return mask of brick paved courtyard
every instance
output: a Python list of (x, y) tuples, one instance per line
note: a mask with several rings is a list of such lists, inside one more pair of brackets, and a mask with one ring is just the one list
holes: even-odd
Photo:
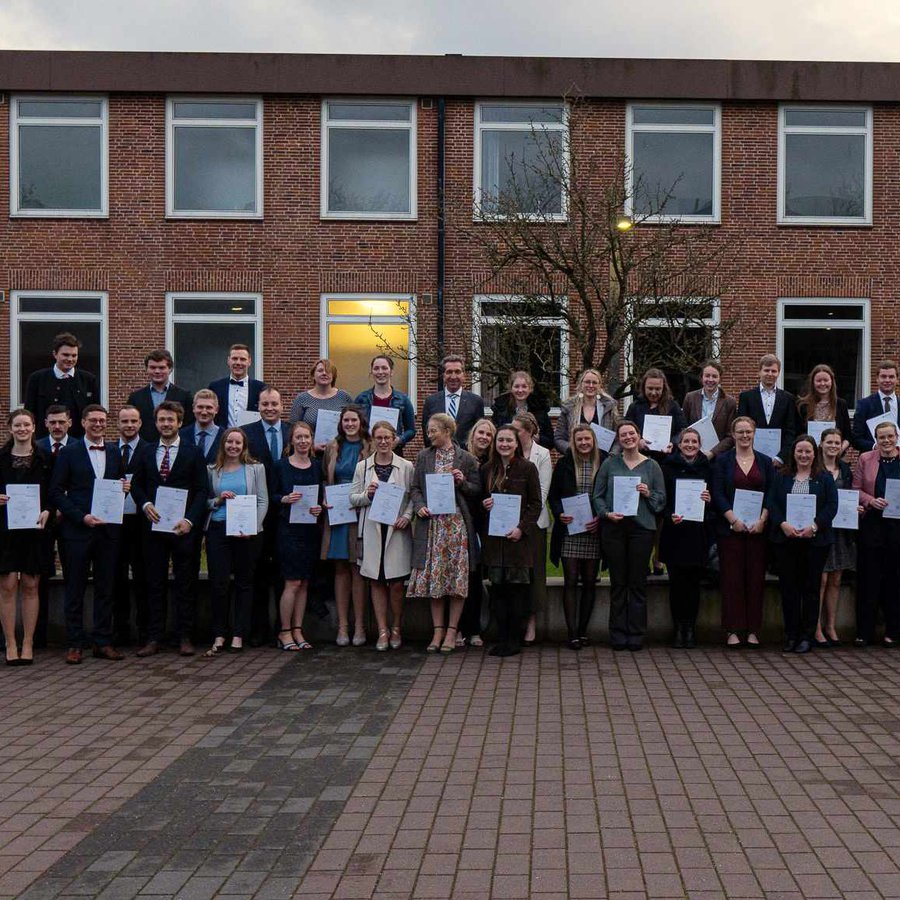
[(843, 649), (800, 657), (771, 651), (730, 653), (716, 647), (687, 653), (657, 647), (632, 656), (594, 647), (578, 654), (549, 644), (503, 662), (471, 649), (440, 660), (411, 649), (389, 654), (328, 648), (295, 656), (262, 649), (208, 661), (167, 655), (117, 664), (88, 660), (78, 669), (64, 667), (58, 655), (41, 655), (35, 668), (0, 671), (3, 752), (0, 758), (0, 896), (397, 898), (424, 897), (872, 897), (900, 895), (900, 653)]

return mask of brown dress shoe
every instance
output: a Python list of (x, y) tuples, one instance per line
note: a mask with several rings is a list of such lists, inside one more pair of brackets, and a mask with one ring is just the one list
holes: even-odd
[(136, 651), (136, 656), (142, 658), (152, 656), (160, 652), (159, 644), (155, 641), (149, 641)]
[(180, 643), (179, 655), (187, 657), (196, 655), (196, 650), (192, 642), (188, 639), (182, 639)]
[(66, 654), (65, 660), (66, 664), (76, 665), (81, 663), (83, 654), (81, 648), (69, 648)]
[(101, 646), (94, 646), (92, 653), (94, 658), (103, 659), (111, 661), (119, 661), (125, 658), (123, 653), (111, 645), (105, 645)]

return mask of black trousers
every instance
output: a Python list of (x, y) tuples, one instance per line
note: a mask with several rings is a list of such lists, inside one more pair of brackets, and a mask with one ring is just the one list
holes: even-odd
[(479, 566), (474, 570), (469, 572), (468, 593), (465, 599), (462, 613), (459, 622), (459, 633), (467, 637), (481, 634), (481, 614), (483, 598), (483, 574)]
[(608, 562), (611, 584), (609, 629), (612, 646), (641, 646), (647, 623), (647, 593), (646, 589), (649, 561), (656, 532), (641, 527), (632, 519), (628, 518), (616, 523), (604, 523), (602, 534), (603, 557)]
[(195, 548), (199, 539), (193, 529), (187, 535), (153, 532), (145, 523), (143, 531), (143, 544), (145, 561), (149, 611), (147, 641), (161, 642), (165, 634), (168, 593), (168, 573), (171, 560), (174, 579), (175, 632), (179, 640), (191, 639), (194, 625), (196, 582), (194, 578), (194, 564)]
[(277, 515), (267, 516), (258, 543), (258, 561), (253, 582), (251, 627), (244, 636), (252, 636), (263, 642), (268, 641), (272, 638), (271, 596), (274, 590), (277, 604), (284, 587), (284, 581), (281, 577), (277, 546), (277, 530), (278, 520)]
[(858, 576), (856, 605), (857, 637), (869, 642), (874, 641), (879, 607), (883, 614), (886, 636), (900, 641), (900, 537), (900, 523), (882, 521), (872, 523), (860, 533), (858, 544)]
[(667, 562), (667, 569), (669, 577), (669, 595), (672, 618), (674, 626), (695, 626), (699, 610), (701, 581), (706, 568), (702, 566), (683, 566)]
[(206, 535), (206, 542), (210, 587), (213, 637), (223, 637), (228, 633), (229, 605), (229, 585), (232, 575), (234, 579), (234, 613), (231, 633), (233, 637), (247, 638), (250, 634), (254, 593), (254, 574), (263, 540), (262, 535), (246, 538), (230, 537), (225, 534), (225, 522), (210, 522)]
[(828, 554), (828, 546), (817, 546), (804, 539), (794, 539), (774, 545), (781, 590), (785, 638), (792, 641), (813, 640), (819, 617), (821, 577)]
[(508, 648), (519, 648), (521, 643), (521, 636), (523, 612), (530, 605), (529, 590), (529, 584), (504, 583), (500, 584), (492, 583), (490, 588), (491, 606), (497, 630), (497, 644)]
[(63, 539), (55, 522), (52, 527), (52, 534), (46, 545), (47, 556), (38, 589), (39, 599), (39, 610), (34, 639), (34, 646), (39, 649), (47, 646), (48, 627), (50, 616), (49, 606), (50, 580), (56, 573), (56, 553), (58, 548), (64, 583), (65, 584), (66, 557)]
[(132, 594), (134, 598), (135, 619), (139, 644), (144, 644), (147, 639), (149, 616), (145, 567), (143, 549), (143, 516), (139, 514), (124, 515), (120, 535), (120, 545), (115, 577), (113, 623), (113, 632), (117, 642), (125, 642), (131, 635)]
[(65, 543), (66, 564), (64, 568), (65, 576), (65, 594), (64, 607), (68, 647), (82, 648), (88, 645), (88, 636), (84, 628), (84, 598), (91, 569), (93, 570), (93, 618), (90, 642), (99, 646), (109, 645), (112, 641), (113, 594), (119, 539), (119, 526), (99, 526), (75, 537), (68, 537)]

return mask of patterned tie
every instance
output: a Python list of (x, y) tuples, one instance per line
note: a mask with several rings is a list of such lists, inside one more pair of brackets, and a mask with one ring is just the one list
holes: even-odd
[(130, 460), (131, 450), (130, 444), (126, 443), (122, 447), (122, 457), (123, 467), (127, 468)]
[(166, 482), (170, 473), (170, 448), (167, 444), (164, 449), (164, 454), (159, 469), (159, 473), (161, 481)]
[(53, 445), (52, 453), (54, 457), (58, 456), (61, 448), (61, 442), (56, 441)]
[(270, 435), (269, 444), (270, 453), (273, 461), (278, 460), (278, 451), (277, 430), (275, 426), (270, 426), (268, 430)]
[(884, 404), (884, 413), (891, 413), (891, 397), (885, 397)]
[(206, 453), (206, 440), (209, 434), (205, 431), (201, 431), (198, 436), (198, 441), (197, 445), (202, 455), (205, 459)]
[(455, 421), (457, 417), (457, 396), (454, 394), (448, 396), (448, 413)]

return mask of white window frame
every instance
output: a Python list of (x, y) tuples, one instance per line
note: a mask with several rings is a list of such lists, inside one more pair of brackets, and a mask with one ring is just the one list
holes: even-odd
[[(871, 106), (857, 105), (792, 104), (780, 104), (778, 114), (777, 208), (777, 224), (784, 225), (851, 226), (865, 227), (872, 225), (873, 167), (873, 115)], [(785, 212), (786, 167), (786, 136), (790, 134), (837, 135), (865, 135), (864, 212), (863, 217), (788, 216)], [(830, 111), (857, 111), (866, 113), (866, 124), (862, 126), (843, 127), (839, 126), (786, 126), (786, 112), (791, 110)]]
[[(320, 121), (321, 125), (320, 194), (320, 218), (332, 220), (376, 220), (417, 221), (417, 103), (414, 98), (400, 97), (374, 98), (330, 97), (322, 100)], [(409, 212), (359, 211), (332, 211), (328, 210), (329, 178), (329, 130), (341, 128), (384, 130), (407, 130), (409, 138), (409, 187), (410, 207)], [(329, 120), (328, 103), (344, 103), (362, 106), (370, 106), (386, 104), (395, 105), (408, 104), (410, 111), (410, 121), (390, 120)]]
[[(101, 95), (17, 94), (10, 97), (10, 216), (25, 218), (109, 218), (109, 160), (108, 97)], [(100, 208), (92, 210), (68, 209), (20, 209), (19, 204), (19, 164), (20, 160), (19, 139), (19, 124), (44, 126), (89, 127), (100, 127), (101, 138), (100, 145)], [(47, 101), (62, 100), (74, 102), (99, 102), (101, 106), (101, 118), (22, 117), (18, 115), (19, 103), (23, 101)]]
[[(515, 295), (475, 295), (473, 302), (472, 356), (476, 369), (472, 377), (472, 391), (481, 395), (482, 387), (480, 374), (477, 370), (480, 363), (482, 326), (503, 325), (504, 316), (482, 316), (482, 304), (493, 302), (512, 304), (524, 302), (522, 297)], [(562, 369), (559, 379), (558, 391), (561, 402), (565, 403), (569, 396), (570, 380), (568, 376), (569, 358), (569, 334), (565, 317), (546, 316), (533, 319), (529, 324), (538, 327), (558, 328), (560, 333), (560, 364)], [(554, 417), (560, 415), (561, 407), (557, 406), (549, 409), (549, 414)], [(487, 407), (486, 414), (492, 416), (493, 410)]]
[[(260, 97), (236, 96), (173, 95), (166, 98), (166, 146), (165, 151), (166, 219), (230, 219), (253, 220), (263, 219), (264, 213), (263, 102)], [(175, 129), (195, 127), (213, 128), (220, 127), (248, 127), (252, 124), (255, 129), (256, 170), (255, 174), (257, 209), (253, 211), (233, 210), (179, 210), (175, 208)], [(255, 103), (256, 114), (253, 119), (219, 118), (174, 118), (174, 107), (177, 102), (204, 103), (222, 105), (230, 103)]]
[[(473, 188), (474, 206), (473, 221), (501, 220), (508, 217), (498, 214), (484, 213), (484, 198), (482, 190), (482, 130), (500, 130), (522, 132), (536, 130), (561, 132), (563, 136), (562, 147), (562, 162), (564, 170), (565, 185), (561, 189), (561, 210), (558, 214), (522, 213), (523, 218), (535, 221), (553, 221), (568, 222), (568, 182), (570, 171), (569, 137), (570, 121), (570, 104), (560, 101), (535, 100), (531, 101), (508, 101), (501, 99), (485, 99), (476, 102), (474, 117), (474, 143)], [(518, 108), (561, 106), (562, 112), (562, 121), (555, 123), (526, 123), (522, 122), (508, 123), (482, 123), (481, 114), (484, 107), (497, 105)]]
[[(710, 359), (719, 359), (721, 348), (721, 308), (720, 299), (716, 297), (706, 298), (681, 298), (674, 296), (670, 298), (661, 298), (660, 302), (682, 303), (687, 306), (704, 304), (711, 305), (711, 315), (691, 320), (710, 329), (711, 343)], [(623, 345), (623, 355), (625, 362), (625, 382), (630, 381), (635, 374), (634, 361), (634, 338), (633, 328)], [(668, 328), (672, 321), (685, 321), (682, 319), (671, 320), (667, 318), (648, 318), (636, 324), (636, 328)], [(636, 397), (633, 393), (623, 398), (623, 412), (627, 410)]]
[[(857, 374), (858, 384), (863, 396), (868, 393), (869, 377), (871, 361), (871, 302), (869, 298), (800, 298), (782, 297), (777, 300), (776, 331), (776, 354), (782, 362), (782, 368), (779, 374), (778, 386), (783, 388), (784, 360), (784, 333), (786, 329), (796, 329), (849, 330), (862, 332), (861, 352)], [(863, 309), (863, 315), (861, 320), (803, 319), (790, 319), (785, 317), (786, 306), (796, 306), (817, 307), (823, 305)], [(856, 407), (854, 407), (849, 410), (852, 418)]]
[[(259, 380), (264, 380), (263, 340), (263, 294), (251, 292), (199, 292), (176, 291), (165, 293), (165, 346), (174, 356), (175, 350), (175, 328), (179, 324), (254, 324), (254, 341), (252, 351), (252, 377)], [(253, 299), (255, 303), (255, 314), (223, 314), (175, 313), (175, 301), (181, 299), (209, 299), (242, 300)], [(227, 368), (224, 356), (222, 361), (223, 371)], [(170, 380), (176, 381), (174, 369)]]
[[(84, 322), (100, 325), (100, 371), (96, 373), (101, 385), (101, 403), (108, 407), (108, 357), (109, 335), (108, 293), (99, 291), (59, 291), (13, 290), (10, 297), (10, 408), (16, 408), (23, 404), (25, 385), (20, 383), (19, 374), (20, 341), (19, 322), (45, 322), (49, 318), (58, 318), (72, 324), (72, 330), (77, 333), (77, 323)], [(46, 312), (20, 312), (20, 300), (34, 298), (58, 299), (63, 303), (68, 299), (100, 299), (100, 313), (66, 312), (51, 315)], [(48, 365), (52, 365), (51, 347), (47, 347)]]
[[(329, 358), (328, 335), (328, 324), (399, 325), (408, 324), (409, 339), (408, 378), (408, 396), (414, 408), (417, 408), (417, 370), (415, 349), (416, 345), (416, 296), (411, 294), (385, 293), (355, 293), (324, 293), (320, 295), (320, 342), (319, 353), (322, 358)], [(328, 301), (350, 301), (357, 302), (366, 300), (384, 302), (409, 303), (409, 312), (407, 317), (398, 311), (397, 315), (360, 315), (328, 314)], [(373, 342), (372, 352), (373, 356), (379, 351)]]
[[(689, 223), (721, 224), (721, 105), (712, 103), (683, 103), (643, 101), (628, 104), (626, 116), (626, 186), (625, 213), (629, 216), (634, 215), (633, 194), (634, 133), (639, 132), (662, 133), (692, 133), (713, 134), (713, 209), (711, 215), (683, 215), (662, 213), (641, 218), (641, 222), (654, 223), (682, 222)], [(634, 124), (634, 110), (641, 107), (712, 110), (714, 114), (713, 125), (655, 124)]]

